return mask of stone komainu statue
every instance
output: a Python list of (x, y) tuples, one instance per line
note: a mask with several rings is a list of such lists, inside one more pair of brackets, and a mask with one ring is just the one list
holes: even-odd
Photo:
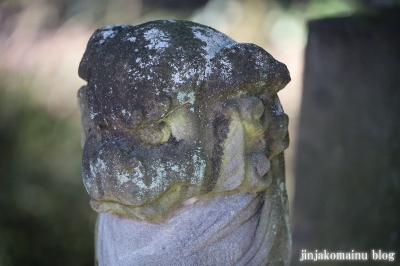
[(255, 44), (237, 43), (225, 35), (209, 27), (186, 21), (154, 21), (136, 26), (114, 25), (99, 29), (91, 37), (79, 68), (79, 76), (88, 82), (78, 93), (84, 132), (83, 177), (85, 186), (92, 199), (91, 206), (100, 214), (97, 227), (96, 254), (99, 265), (288, 265), (290, 254), (290, 235), (287, 198), (285, 189), (283, 151), (288, 145), (287, 125), (288, 119), (281, 106), (277, 94), (290, 80), (287, 67)]

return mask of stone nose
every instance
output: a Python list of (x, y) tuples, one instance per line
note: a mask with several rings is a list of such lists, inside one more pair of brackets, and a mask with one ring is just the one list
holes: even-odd
[(101, 172), (101, 176), (109, 175), (119, 169), (123, 169), (130, 159), (135, 153), (135, 145), (130, 141), (126, 138), (121, 137), (119, 138), (115, 138), (103, 143), (95, 142), (92, 147), (88, 147), (93, 151), (90, 155), (90, 160), (93, 164), (99, 161), (103, 162), (105, 170)]

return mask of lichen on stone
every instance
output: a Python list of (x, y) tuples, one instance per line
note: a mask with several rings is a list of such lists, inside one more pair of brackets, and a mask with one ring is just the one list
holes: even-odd
[(91, 205), (96, 211), (122, 214), (145, 220), (159, 220), (192, 198), (199, 198), (220, 193), (231, 193), (238, 191), (257, 193), (267, 190), (273, 177), (269, 172), (270, 162), (287, 147), (287, 117), (283, 112), (276, 93), (288, 83), (290, 78), (286, 67), (261, 48), (253, 44), (237, 43), (227, 36), (209, 27), (186, 21), (154, 21), (136, 26), (122, 25), (112, 25), (97, 30), (90, 39), (79, 68), (79, 76), (88, 82), (79, 92), (84, 132), (83, 176), (85, 187), (92, 198)]

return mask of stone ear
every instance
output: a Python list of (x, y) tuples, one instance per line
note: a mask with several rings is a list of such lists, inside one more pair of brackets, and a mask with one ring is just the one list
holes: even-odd
[[(116, 35), (123, 31), (124, 28), (127, 28), (131, 26), (119, 24), (121, 25), (112, 25), (98, 29), (94, 32), (89, 41), (86, 49), (79, 66), (78, 73), (79, 77), (87, 81), (91, 80), (92, 72), (96, 72), (95, 67), (99, 67), (98, 63), (104, 61), (104, 57), (110, 54), (112, 56), (112, 50), (116, 48), (111, 48), (110, 45), (105, 45), (111, 40), (113, 40)], [(116, 41), (119, 38), (115, 38)]]
[(273, 95), (283, 88), (290, 80), (290, 76), (287, 68), (284, 64), (279, 62), (263, 49), (257, 45), (246, 43), (236, 43), (223, 48), (210, 60), (210, 64), (206, 71), (206, 75), (205, 90), (211, 94), (231, 94), (244, 93), (254, 95), (258, 95), (265, 92), (269, 95)]
[(94, 32), (87, 45), (87, 47), (81, 61), (79, 65), (78, 72), (79, 77), (86, 81), (89, 81), (91, 74), (92, 71), (91, 66), (93, 64), (93, 60), (96, 56), (97, 50), (94, 46), (94, 36), (97, 36), (100, 31), (99, 29)]

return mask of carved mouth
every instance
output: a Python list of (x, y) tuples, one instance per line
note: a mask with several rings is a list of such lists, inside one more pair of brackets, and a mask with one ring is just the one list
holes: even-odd
[(93, 209), (97, 212), (102, 213), (107, 212), (122, 215), (126, 215), (131, 217), (135, 217), (141, 220), (152, 221), (162, 218), (165, 214), (174, 210), (183, 204), (186, 199), (192, 199), (199, 194), (199, 188), (194, 186), (183, 183), (174, 184), (174, 185), (164, 193), (151, 201), (141, 205), (129, 205), (118, 202), (92, 199), (90, 203)]
[(97, 201), (117, 203), (128, 206), (139, 206), (148, 203), (161, 196), (176, 184), (182, 183), (188, 186), (200, 187), (202, 183), (206, 166), (205, 155), (200, 148), (183, 143), (166, 144), (154, 147), (140, 146), (127, 153), (126, 149), (122, 149), (126, 142), (120, 139), (114, 140), (101, 144), (93, 137), (89, 137), (84, 148), (83, 165), (83, 176), (85, 187), (92, 198)]

